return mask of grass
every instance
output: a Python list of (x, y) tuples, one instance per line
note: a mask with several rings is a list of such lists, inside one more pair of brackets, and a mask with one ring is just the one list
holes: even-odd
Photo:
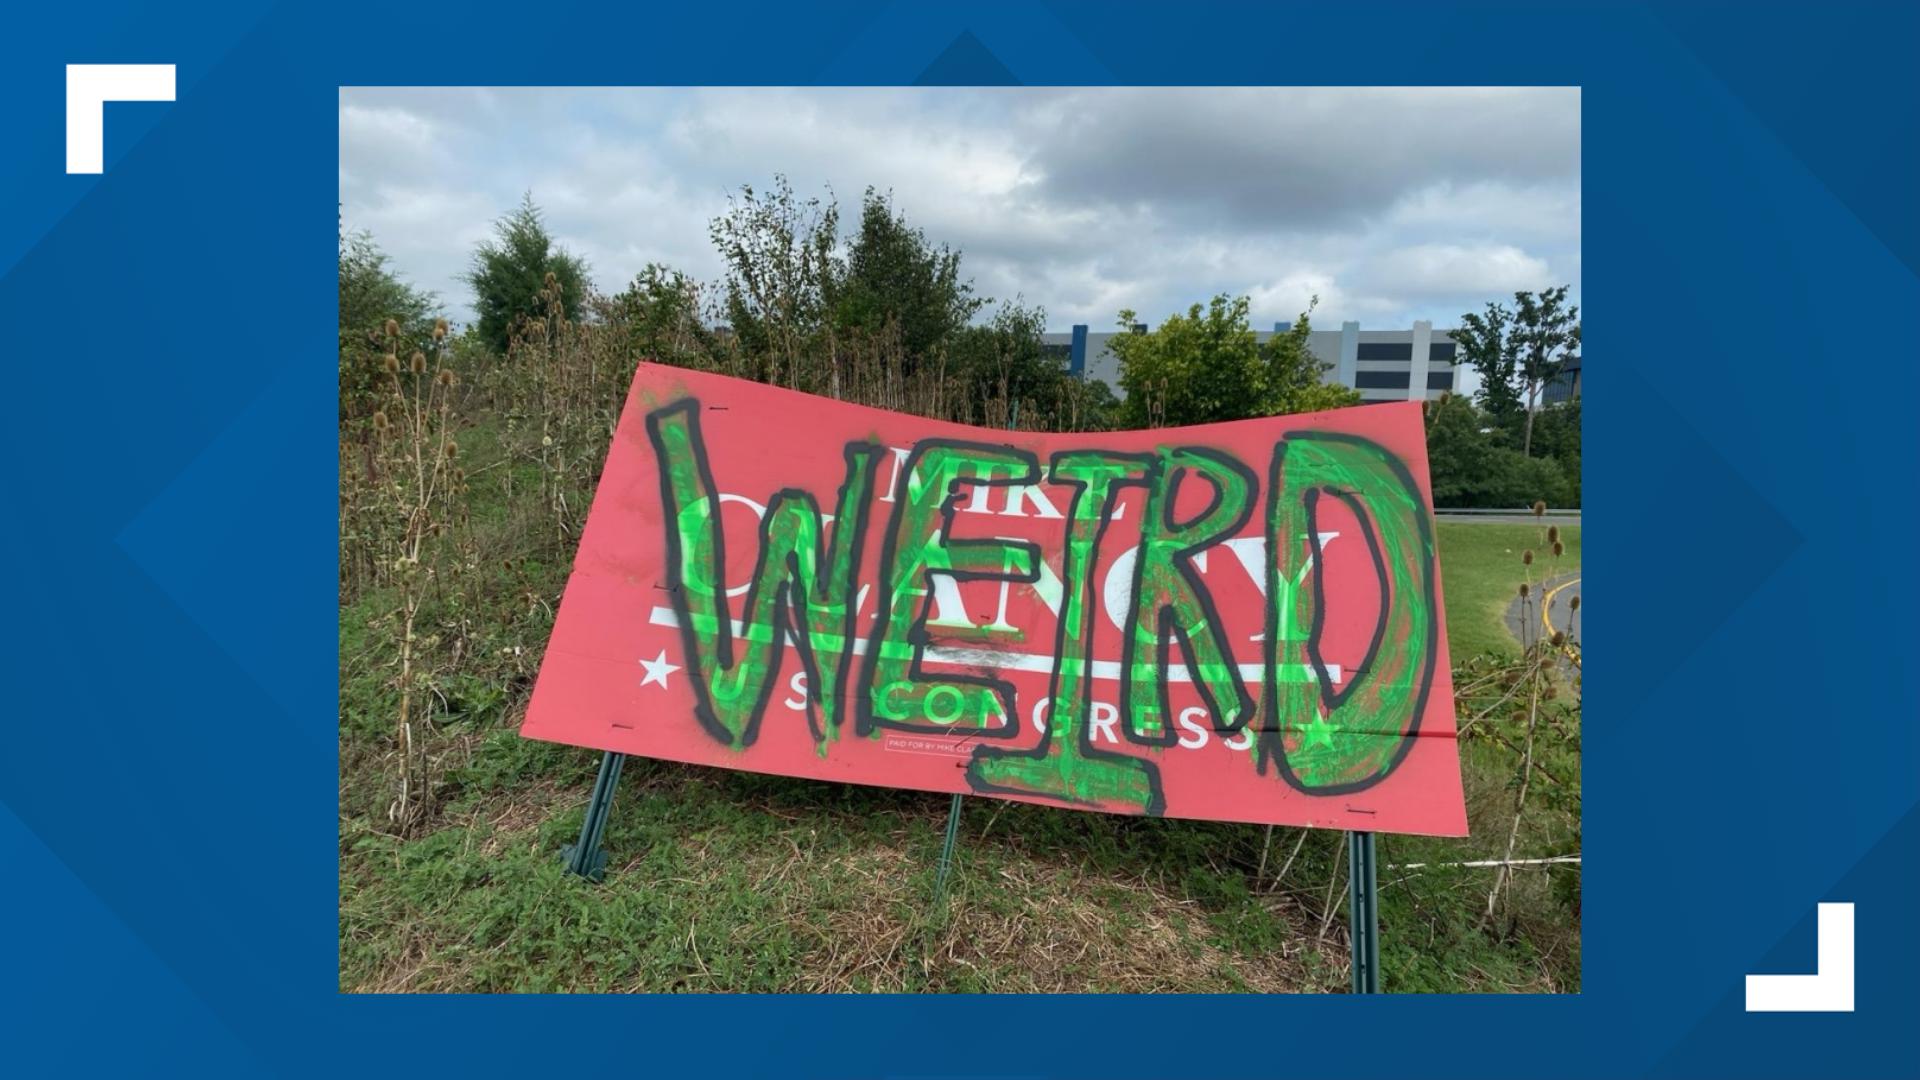
[[(529, 494), (535, 477), (503, 459), (484, 416), (460, 438), (477, 483), (470, 504), (477, 578), (449, 592), (442, 625), (466, 625), (467, 653), (438, 677), (429, 758), (436, 781), (430, 824), (403, 837), (385, 819), (393, 788), (393, 597), (372, 589), (341, 606), (340, 986), (343, 991), (760, 991), (1097, 992), (1340, 991), (1347, 983), (1343, 833), (1123, 817), (968, 799), (945, 907), (930, 900), (948, 796), (789, 779), (630, 759), (606, 834), (608, 878), (597, 888), (561, 873), (560, 849), (577, 835), (598, 758), (594, 752), (521, 740), (516, 730), (552, 614), (539, 598), (557, 597), (566, 569)], [(1461, 742), (1472, 837), (1461, 840), (1390, 836), (1380, 838), (1384, 978), (1390, 991), (1572, 990), (1580, 984), (1576, 867), (1519, 875), (1502, 925), (1483, 923), (1488, 873), (1469, 869), (1392, 870), (1394, 864), (1498, 857), (1511, 819), (1516, 756), (1495, 741)], [(1499, 613), (1520, 577), (1518, 550), (1534, 539), (1530, 526), (1441, 524), (1440, 541), (1456, 663), (1477, 651), (1510, 650)], [(1574, 786), (1527, 809), (1521, 854), (1578, 850), (1577, 746), (1542, 759)], [(1576, 529), (1567, 560), (1578, 566)]]
[(1535, 550), (1532, 581), (1580, 571), (1581, 527), (1561, 526), (1564, 553), (1557, 561), (1548, 553), (1542, 525), (1443, 521), (1438, 523), (1436, 538), (1439, 549), (1450, 648), (1455, 660), (1482, 654), (1515, 655), (1520, 651), (1507, 626), (1506, 613), (1527, 568), (1522, 565), (1522, 552)]
[(1192, 823), (1139, 822), (975, 800), (969, 803), (947, 908), (936, 912), (930, 901), (946, 797), (806, 782), (632, 760), (605, 840), (611, 856), (607, 883), (597, 889), (561, 874), (558, 852), (579, 828), (592, 754), (529, 742), (502, 730), (476, 742), (446, 828), (405, 843), (367, 828), (342, 827), (341, 986), (348, 990), (1143, 991), (1322, 988), (1290, 927), (1318, 924), (1280, 899), (1263, 904), (1245, 889), (1246, 830)]
[[(638, 759), (630, 760), (607, 835), (608, 880), (596, 888), (562, 874), (559, 851), (578, 831), (595, 758), (588, 752), (526, 741), (503, 729), (474, 740), (470, 760), (451, 778), (461, 792), (433, 833), (403, 842), (360, 821), (343, 822), (341, 839), (340, 988), (350, 991), (535, 991), (1274, 992), (1339, 990), (1346, 982), (1342, 833), (1277, 829), (1266, 879), (1254, 880), (1265, 832), (1256, 826), (1121, 818), (981, 800), (968, 801), (945, 911), (930, 902), (947, 797), (710, 770)], [(1386, 976), (1395, 991), (1565, 990), (1526, 939), (1503, 941), (1476, 930), (1472, 916), (1486, 883), (1478, 871), (1382, 876)], [(1459, 860), (1491, 843), (1383, 836), (1382, 862)], [(1472, 797), (1500, 799), (1504, 787), (1488, 772)], [(1301, 849), (1283, 882), (1272, 877), (1297, 841)]]

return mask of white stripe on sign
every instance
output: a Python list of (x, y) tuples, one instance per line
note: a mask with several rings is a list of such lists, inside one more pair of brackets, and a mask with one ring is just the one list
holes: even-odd
[[(972, 668), (989, 667), (1028, 672), (1050, 673), (1054, 669), (1055, 657), (996, 650), (932, 647), (924, 654), (928, 661)], [(1123, 672), (1120, 662), (1095, 660), (1093, 664), (1092, 678), (1119, 681)], [(673, 608), (655, 606), (650, 611), (650, 624), (675, 628), (681, 625)], [(1286, 681), (1305, 681), (1313, 677), (1310, 666), (1293, 663), (1282, 668)], [(1236, 666), (1244, 680), (1257, 681), (1263, 677), (1263, 665), (1259, 663), (1243, 663)], [(1169, 669), (1169, 682), (1192, 682), (1191, 673), (1183, 662)], [(1342, 679), (1342, 667), (1331, 663), (1327, 668), (1329, 678), (1337, 685)], [(869, 649), (866, 639), (856, 639), (853, 644), (854, 655), (865, 655)], [(731, 630), (736, 637), (745, 637), (746, 631), (741, 620), (731, 620)], [(791, 627), (783, 630), (789, 644), (794, 640)]]

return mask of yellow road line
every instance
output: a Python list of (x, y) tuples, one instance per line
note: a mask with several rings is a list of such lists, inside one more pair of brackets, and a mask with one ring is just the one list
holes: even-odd
[(1541, 620), (1547, 636), (1550, 639), (1555, 630), (1548, 617), (1555, 597), (1562, 591), (1571, 586), (1579, 584), (1581, 578), (1577, 576), (1570, 580), (1562, 583), (1546, 593), (1541, 606)]

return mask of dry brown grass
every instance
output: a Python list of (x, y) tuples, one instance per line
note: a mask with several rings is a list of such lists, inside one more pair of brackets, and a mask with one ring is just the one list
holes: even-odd
[[(1298, 930), (1281, 950), (1253, 958), (1219, 942), (1204, 905), (1141, 873), (1125, 876), (1086, 870), (1067, 853), (1029, 852), (1012, 834), (970, 838), (943, 912), (931, 903), (931, 864), (924, 840), (942, 825), (937, 799), (901, 812), (882, 813), (858, 843), (827, 843), (852, 814), (836, 810), (797, 811), (778, 797), (741, 799), (738, 790), (713, 794), (739, 803), (740, 813), (778, 822), (745, 841), (723, 823), (676, 833), (650, 847), (625, 846), (599, 890), (545, 871), (557, 860), (553, 822), (578, 808), (585, 789), (538, 780), (466, 809), (442, 811), (460, 858), (488, 869), (468, 887), (538, 893), (521, 903), (587, 905), (610, 912), (650, 891), (688, 913), (676, 930), (685, 967), (663, 982), (658, 970), (603, 971), (589, 958), (557, 989), (633, 991), (738, 990), (739, 976), (714, 969), (713, 955), (751, 956), (777, 938), (787, 943), (767, 989), (789, 992), (1153, 992), (1326, 990), (1339, 971), (1312, 976), (1308, 962), (1320, 919), (1284, 893), (1259, 899), (1270, 914)], [(423, 908), (394, 911), (381, 930), (392, 950), (380, 967), (343, 980), (344, 991), (377, 992), (490, 990), (485, 961), (515, 947), (516, 931), (449, 939), (452, 920)], [(639, 777), (621, 796), (692, 799), (692, 789), (712, 782), (707, 771), (667, 765)], [(742, 890), (760, 901), (751, 920), (715, 914), (735, 910)]]

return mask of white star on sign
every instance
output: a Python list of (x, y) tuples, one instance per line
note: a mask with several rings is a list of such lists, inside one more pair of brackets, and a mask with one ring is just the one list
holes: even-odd
[(670, 673), (681, 670), (681, 667), (667, 662), (664, 648), (653, 661), (642, 659), (638, 662), (647, 670), (641, 682), (642, 687), (656, 682), (664, 688), (669, 686), (667, 677)]

